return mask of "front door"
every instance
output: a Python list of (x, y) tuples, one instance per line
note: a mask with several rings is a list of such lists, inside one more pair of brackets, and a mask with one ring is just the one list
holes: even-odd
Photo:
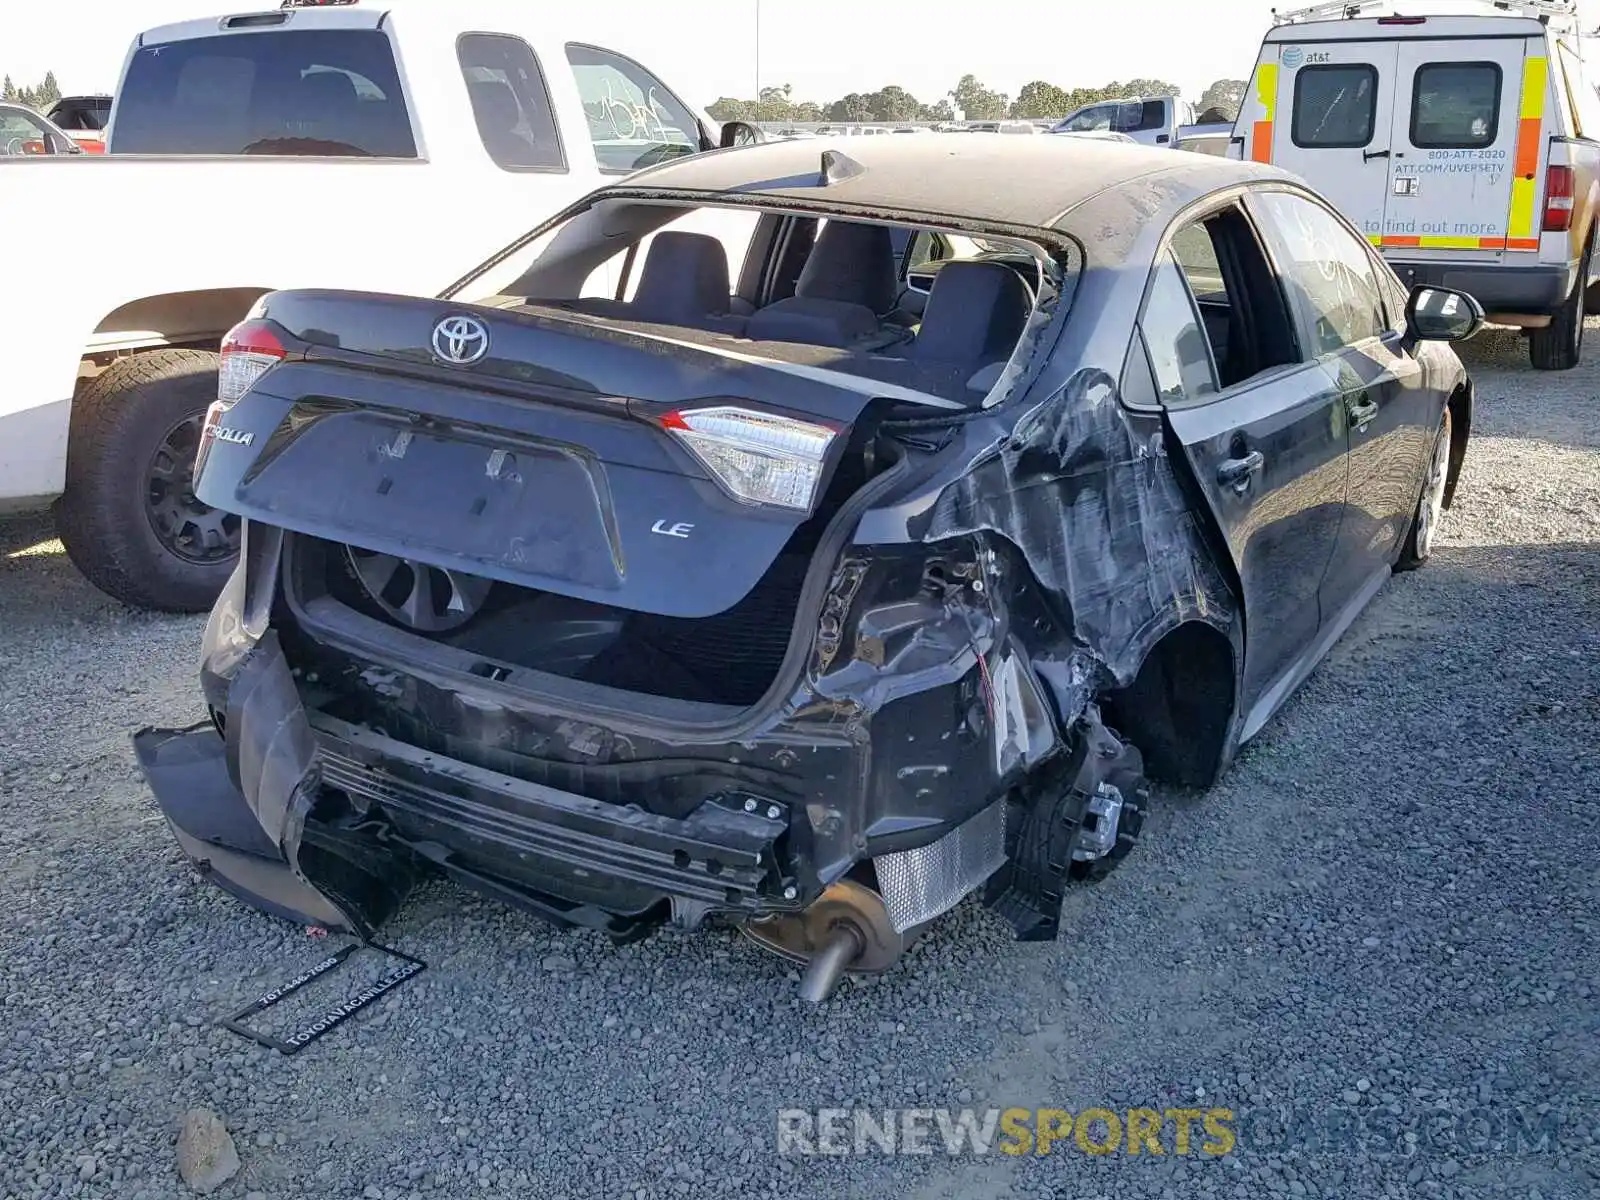
[[(1387, 195), (1382, 244), (1386, 249), (1411, 247), (1465, 250), (1505, 250), (1516, 170), (1525, 39), (1494, 38), (1462, 41), (1412, 40), (1398, 44)], [(1530, 195), (1527, 228), (1511, 235), (1537, 251), (1539, 235), (1532, 228)]]
[(1326, 367), (1342, 400), (1334, 415), (1347, 432), (1349, 451), (1348, 485), (1338, 544), (1317, 590), (1323, 625), (1338, 624), (1378, 586), (1396, 557), (1416, 503), (1423, 457), (1430, 448), (1435, 415), (1427, 410), (1434, 391), (1425, 387), (1420, 366), (1402, 345), (1402, 336), (1386, 308), (1371, 250), (1326, 208), (1304, 194), (1265, 190), (1251, 195), (1247, 205), (1267, 239), (1293, 302), (1302, 350)]
[(1317, 590), (1333, 552), (1344, 508), (1347, 446), (1338, 390), (1320, 363), (1302, 360), (1292, 340), (1285, 302), (1250, 223), (1234, 204), (1174, 233), (1151, 282), (1140, 327), (1167, 420), (1221, 533), (1245, 594), (1245, 655), (1239, 708), (1250, 715), (1241, 736), (1249, 738), (1294, 681), (1320, 630)]
[(1395, 65), (1400, 44), (1393, 41), (1286, 44), (1279, 50), (1277, 119), (1272, 131), (1272, 162), (1302, 176), (1375, 243), (1382, 233), (1389, 182), (1391, 119), (1397, 92)]

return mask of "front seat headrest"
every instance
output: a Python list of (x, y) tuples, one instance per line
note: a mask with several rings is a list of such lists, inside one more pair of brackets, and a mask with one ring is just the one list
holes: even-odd
[(727, 255), (722, 243), (709, 235), (669, 230), (656, 234), (645, 260), (632, 305), (639, 319), (663, 323), (695, 323), (706, 317), (725, 316), (730, 312), (730, 288)]
[(987, 364), (1009, 358), (1026, 325), (1033, 303), (1025, 281), (1011, 268), (996, 262), (950, 261), (937, 271), (910, 357), (920, 361), (950, 364), (975, 370)]
[(900, 289), (897, 265), (889, 227), (829, 219), (819, 234), (798, 279), (795, 295), (803, 299), (834, 301), (864, 306), (880, 317), (892, 311), (898, 303)]

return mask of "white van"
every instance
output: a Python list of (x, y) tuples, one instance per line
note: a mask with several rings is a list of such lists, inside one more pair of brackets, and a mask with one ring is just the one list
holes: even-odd
[(1521, 326), (1529, 337), (1531, 362), (1540, 369), (1571, 369), (1579, 360), (1586, 307), (1594, 308), (1593, 219), (1600, 191), (1600, 99), (1584, 77), (1574, 0), (1491, 0), (1474, 12), (1437, 16), (1362, 15), (1388, 5), (1346, 1), (1278, 15), (1265, 39), (1234, 130), (1231, 154), (1281, 166), (1302, 176), (1344, 212), (1409, 284), (1430, 283), (1473, 293), (1496, 323)]

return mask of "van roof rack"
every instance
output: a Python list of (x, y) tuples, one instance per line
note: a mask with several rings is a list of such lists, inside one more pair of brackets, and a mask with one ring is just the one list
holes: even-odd
[[(1376, 9), (1393, 8), (1393, 0), (1332, 0), (1305, 8), (1280, 13), (1275, 7), (1272, 12), (1274, 26), (1319, 21), (1360, 18)], [(1538, 17), (1548, 25), (1553, 18), (1575, 23), (1578, 16), (1576, 0), (1481, 0), (1487, 6), (1509, 15)], [(1483, 15), (1468, 12), (1438, 15), (1460, 16)]]

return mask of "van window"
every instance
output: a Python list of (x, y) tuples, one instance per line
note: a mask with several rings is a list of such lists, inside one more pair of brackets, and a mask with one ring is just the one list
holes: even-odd
[(481, 142), (497, 166), (509, 171), (539, 171), (564, 170), (566, 165), (544, 77), (531, 47), (524, 40), (510, 35), (466, 34), (458, 40), (457, 53)]
[(1480, 149), (1491, 145), (1496, 139), (1499, 124), (1502, 71), (1497, 63), (1438, 62), (1421, 65), (1415, 73), (1410, 128), (1410, 142), (1419, 149)]
[(277, 30), (190, 39), (144, 46), (134, 52), (119, 95), (113, 149), (118, 154), (346, 156), (416, 158), (417, 152), (390, 40), (382, 31), (348, 29)]
[(1293, 144), (1302, 148), (1361, 148), (1371, 143), (1375, 124), (1378, 71), (1370, 64), (1332, 64), (1302, 67), (1296, 74), (1291, 132)]

